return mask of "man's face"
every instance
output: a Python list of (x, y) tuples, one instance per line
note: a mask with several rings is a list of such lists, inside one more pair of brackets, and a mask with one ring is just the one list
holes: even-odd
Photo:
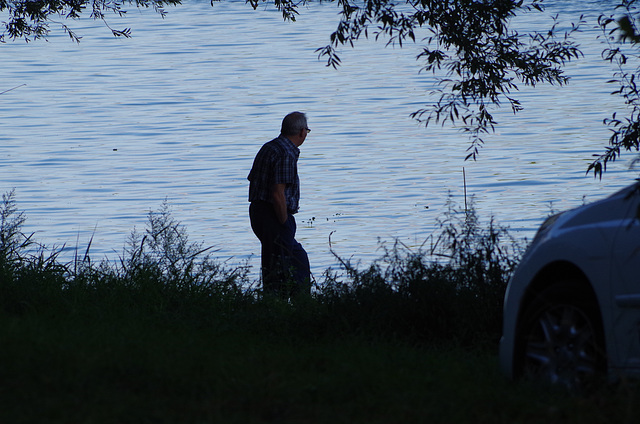
[(300, 135), (301, 139), (301, 144), (304, 143), (305, 140), (308, 134), (311, 130), (307, 127), (309, 126), (305, 126), (305, 129), (302, 130)]

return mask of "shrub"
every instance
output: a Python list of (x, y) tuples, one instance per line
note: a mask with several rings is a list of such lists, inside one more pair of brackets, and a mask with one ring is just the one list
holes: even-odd
[(492, 219), (486, 228), (481, 226), (473, 205), (461, 213), (450, 200), (447, 214), (439, 221), (440, 229), (415, 252), (396, 240), (393, 247), (384, 249), (384, 255), (364, 270), (336, 255), (344, 273), (326, 272), (318, 296), (320, 301), (330, 306), (337, 325), (359, 332), (366, 331), (375, 334), (409, 334), (424, 340), (454, 341), (462, 344), (490, 342), (494, 343), (500, 335), (502, 319), (502, 304), (507, 282), (523, 251), (522, 245), (510, 236), (507, 228), (497, 226)]
[(440, 229), (415, 251), (397, 241), (390, 247), (383, 244), (383, 256), (364, 269), (336, 255), (340, 268), (326, 270), (312, 297), (292, 303), (259, 297), (247, 279), (248, 266), (227, 269), (211, 255), (212, 249), (189, 241), (186, 230), (172, 215), (166, 200), (157, 212), (149, 212), (146, 229), (142, 232), (132, 231), (125, 249), (117, 261), (93, 263), (90, 256), (90, 243), (83, 255), (77, 254), (72, 263), (60, 264), (58, 250), (49, 251), (21, 232), (24, 215), (18, 212), (12, 192), (3, 197), (0, 228), (0, 307), (7, 313), (24, 313), (29, 311), (79, 314), (90, 318), (145, 319), (189, 325), (212, 325), (253, 331), (257, 334), (296, 337), (311, 337), (361, 335), (367, 337), (398, 337), (417, 342), (453, 342), (465, 345), (495, 344), (500, 333), (504, 289), (523, 249), (504, 228), (497, 226), (492, 219), (486, 227), (482, 226), (473, 207), (459, 212), (450, 200), (448, 211), (439, 221)]
[[(0, 282), (4, 292), (0, 299), (1, 304), (5, 310), (20, 313), (36, 308), (40, 305), (55, 302), (66, 282), (66, 267), (57, 260), (60, 250), (49, 251), (43, 246), (33, 242), (33, 234), (27, 236), (22, 231), (22, 226), (26, 219), (24, 213), (17, 210), (14, 190), (2, 195), (2, 203), (0, 207)], [(31, 284), (21, 284), (27, 280)]]
[(6, 312), (46, 309), (80, 313), (102, 311), (111, 307), (113, 314), (132, 312), (171, 316), (179, 315), (193, 317), (203, 321), (215, 314), (234, 309), (234, 302), (241, 303), (252, 296), (241, 288), (246, 285), (247, 267), (227, 269), (208, 254), (209, 250), (198, 243), (190, 243), (185, 228), (173, 218), (167, 203), (163, 203), (159, 211), (149, 213), (147, 227), (143, 235), (133, 229), (128, 244), (118, 261), (93, 263), (89, 254), (90, 244), (83, 256), (77, 255), (71, 263), (61, 263), (59, 259), (60, 250), (49, 251), (21, 232), (25, 214), (17, 212), (13, 191), (4, 196), (0, 214), (0, 300)]
[(21, 227), (26, 219), (23, 212), (18, 212), (15, 200), (15, 192), (13, 191), (2, 195), (2, 204), (0, 210), (0, 277), (2, 281), (7, 281), (13, 278), (14, 271), (19, 268), (22, 262), (22, 251), (30, 244), (30, 237), (24, 237)]

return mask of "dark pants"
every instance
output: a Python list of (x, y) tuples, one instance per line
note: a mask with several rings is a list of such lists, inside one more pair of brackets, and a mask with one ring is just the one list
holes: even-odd
[(260, 201), (255, 201), (250, 204), (249, 212), (252, 230), (261, 242), (261, 261), (263, 288), (265, 294), (271, 294), (286, 298), (294, 297), (310, 293), (310, 267), (307, 253), (299, 242), (295, 241), (296, 223), (293, 215), (289, 214), (285, 224), (279, 224), (272, 204)]

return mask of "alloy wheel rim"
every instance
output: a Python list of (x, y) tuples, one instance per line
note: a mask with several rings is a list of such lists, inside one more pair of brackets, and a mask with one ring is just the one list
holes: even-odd
[(579, 389), (590, 379), (595, 375), (598, 369), (598, 352), (594, 329), (591, 321), (587, 315), (579, 308), (569, 304), (562, 304), (545, 309), (535, 321), (531, 331), (525, 342), (525, 374), (557, 384), (564, 386), (571, 390)]

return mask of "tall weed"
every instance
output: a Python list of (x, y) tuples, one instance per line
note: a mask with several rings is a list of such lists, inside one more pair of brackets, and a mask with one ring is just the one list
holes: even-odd
[(0, 277), (3, 280), (11, 279), (15, 269), (19, 268), (23, 258), (23, 251), (30, 243), (31, 237), (25, 237), (21, 230), (21, 228), (26, 219), (23, 212), (19, 212), (16, 205), (14, 189), (8, 193), (2, 194), (2, 203), (0, 207)]
[(482, 226), (472, 203), (468, 210), (460, 211), (450, 199), (447, 212), (439, 221), (439, 230), (416, 251), (397, 241), (389, 249), (383, 245), (384, 255), (365, 269), (359, 269), (358, 265), (336, 256), (343, 272), (329, 271), (324, 274), (324, 283), (319, 287), (319, 300), (330, 306), (336, 325), (355, 331), (376, 332), (380, 334), (408, 334), (424, 340), (454, 341), (463, 344), (494, 343), (500, 335), (502, 319), (502, 304), (507, 282), (524, 250), (524, 246), (510, 235), (507, 228), (498, 226), (492, 218), (486, 227)]
[(33, 234), (27, 235), (23, 233), (22, 228), (26, 218), (23, 212), (18, 211), (15, 199), (15, 193), (12, 189), (10, 192), (3, 194), (0, 206), (0, 283), (2, 287), (2, 296), (0, 296), (0, 306), (5, 310), (17, 313), (39, 309), (41, 305), (55, 303), (66, 284), (66, 267), (58, 262), (58, 256), (61, 250), (57, 249), (49, 250), (33, 240)]
[(23, 213), (18, 211), (13, 191), (3, 196), (0, 212), (0, 305), (8, 312), (49, 309), (80, 312), (96, 312), (120, 314), (133, 312), (169, 316), (179, 315), (192, 317), (206, 321), (207, 317), (236, 309), (235, 303), (241, 303), (252, 295), (242, 288), (246, 286), (248, 267), (226, 268), (209, 254), (211, 249), (189, 241), (186, 229), (172, 217), (169, 207), (165, 201), (158, 212), (149, 212), (147, 226), (143, 233), (132, 230), (127, 246), (117, 261), (104, 260), (94, 263), (91, 259), (89, 246), (83, 256), (77, 254), (71, 263), (63, 263), (60, 259), (61, 249), (51, 251), (33, 241), (33, 236), (23, 234), (22, 226), (26, 219)]
[(116, 302), (125, 292), (132, 307), (162, 314), (187, 316), (206, 321), (208, 316), (234, 310), (237, 303), (243, 303), (251, 294), (242, 288), (247, 286), (249, 267), (243, 266), (228, 268), (214, 258), (211, 254), (212, 247), (204, 247), (202, 243), (190, 241), (185, 227), (173, 217), (169, 206), (165, 200), (158, 211), (149, 211), (146, 228), (140, 233), (136, 228), (131, 232), (125, 248), (118, 261), (112, 263), (104, 261), (97, 266), (86, 260), (73, 279), (78, 285), (89, 284), (99, 291), (113, 295)]
[(475, 345), (495, 342), (500, 334), (502, 303), (507, 281), (522, 251), (522, 246), (509, 235), (508, 230), (495, 224), (493, 218), (485, 227), (479, 220), (473, 207), (460, 212), (450, 200), (448, 211), (439, 221), (440, 229), (415, 250), (397, 241), (391, 246), (383, 245), (383, 256), (364, 269), (336, 255), (339, 267), (325, 270), (310, 300), (289, 303), (261, 297), (247, 277), (249, 270), (247, 266), (228, 268), (214, 258), (212, 247), (190, 242), (186, 230), (173, 216), (166, 201), (158, 211), (149, 212), (146, 228), (142, 231), (134, 229), (123, 252), (116, 261), (92, 262), (89, 247), (71, 263), (60, 263), (58, 251), (47, 250), (22, 233), (24, 215), (17, 210), (12, 192), (3, 197), (0, 228), (0, 309), (10, 313), (43, 310), (88, 315), (93, 318), (121, 317), (168, 320), (193, 325), (223, 324), (228, 328), (253, 329), (256, 333), (308, 337), (359, 335), (367, 337), (400, 337), (415, 341), (439, 341)]

